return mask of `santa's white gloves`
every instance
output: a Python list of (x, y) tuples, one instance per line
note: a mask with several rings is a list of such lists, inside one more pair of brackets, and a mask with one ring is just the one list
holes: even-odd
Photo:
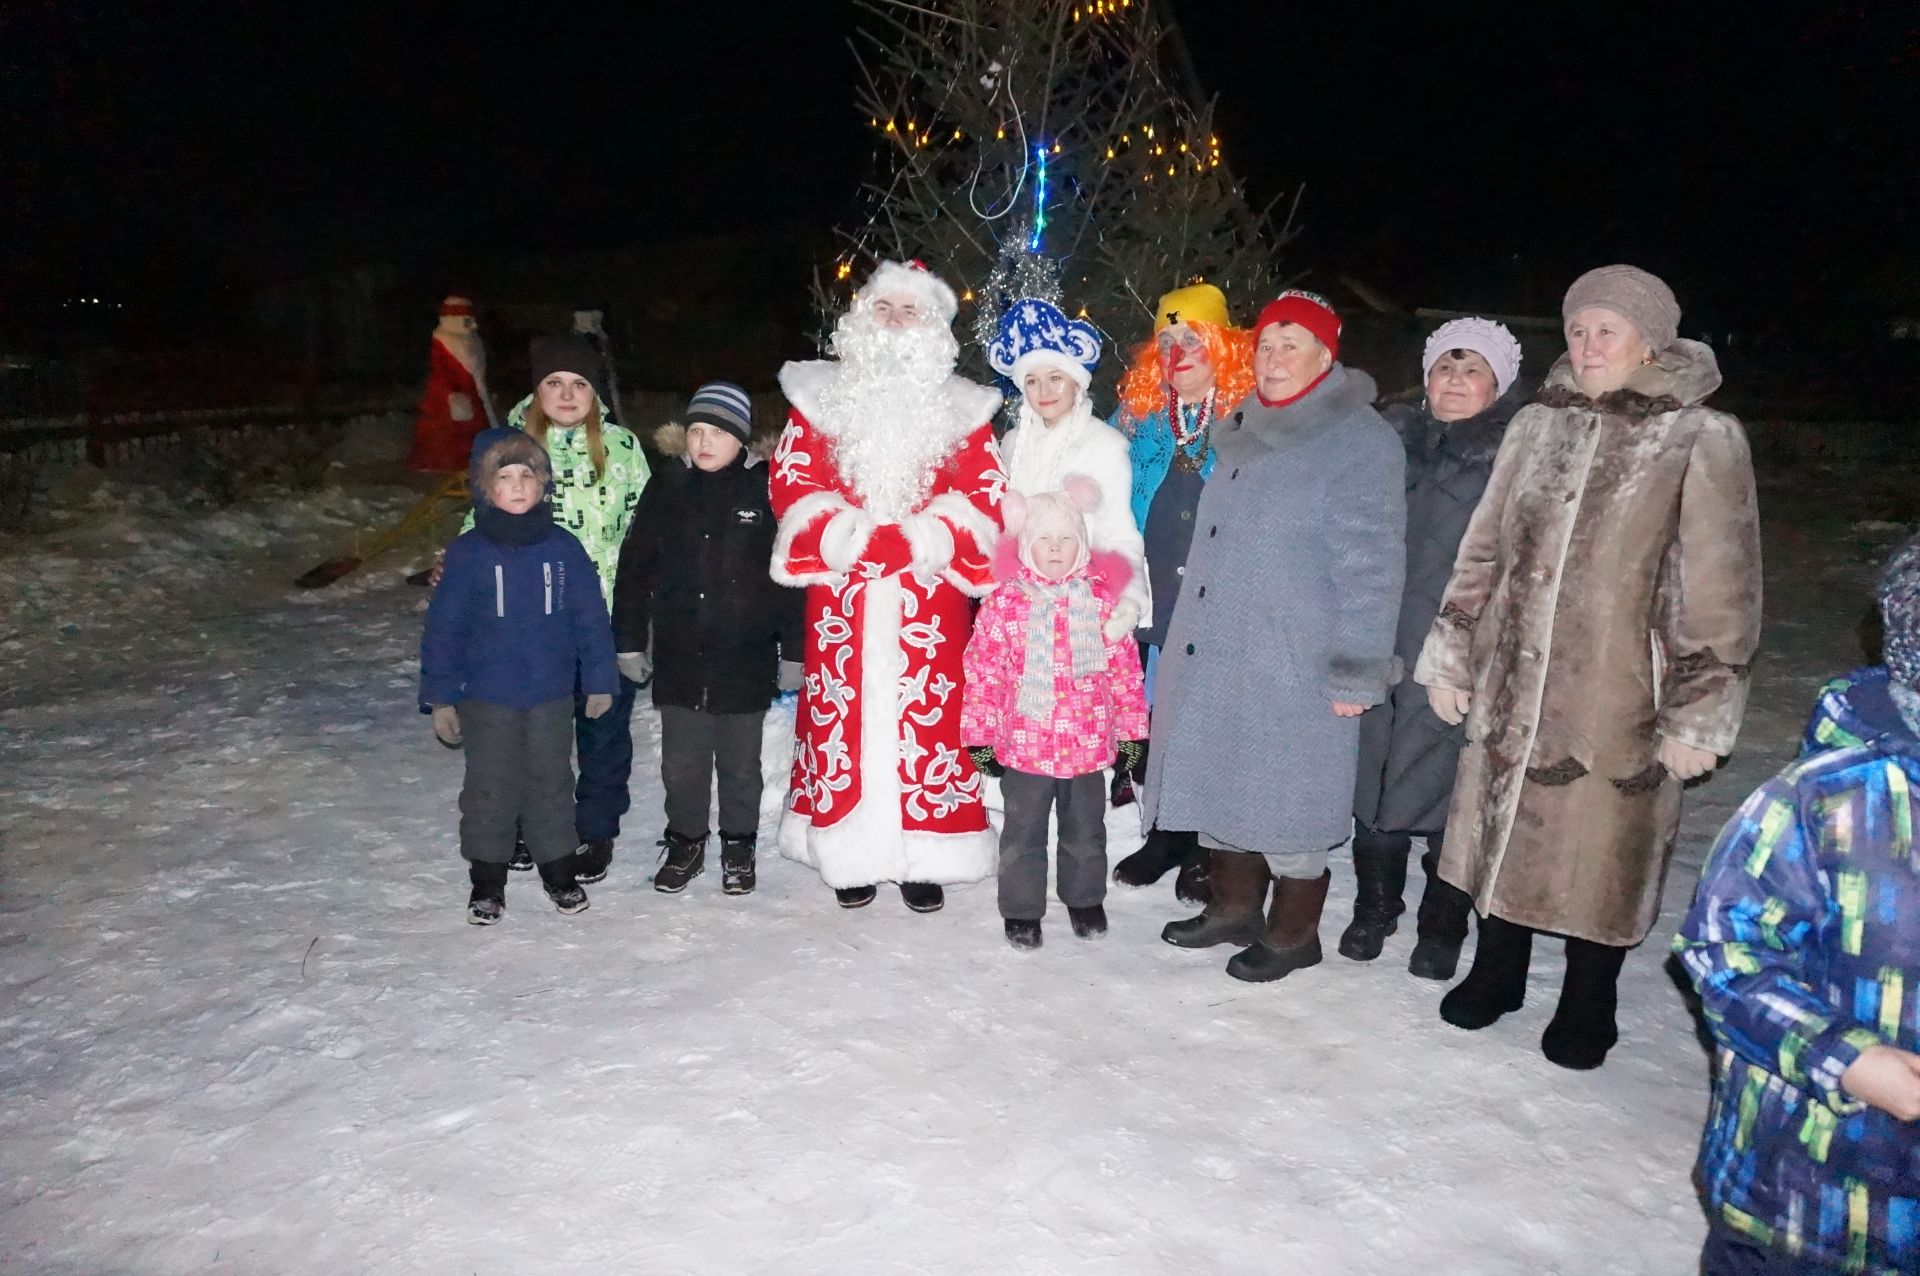
[(449, 392), (448, 399), (449, 417), (456, 422), (466, 422), (475, 418), (473, 400), (463, 392)]
[(611, 709), (613, 701), (612, 695), (607, 693), (593, 693), (586, 697), (584, 710), (586, 716), (590, 719), (597, 719), (604, 715)]
[(829, 520), (821, 535), (819, 555), (828, 568), (837, 573), (848, 573), (877, 526), (876, 520), (863, 509), (850, 507), (834, 514)]
[(616, 661), (619, 672), (629, 680), (644, 687), (650, 680), (653, 672), (652, 661), (646, 652), (617, 653)]
[(443, 744), (450, 748), (460, 747), (463, 738), (456, 708), (451, 705), (438, 705), (432, 707), (431, 721), (435, 735)]
[(794, 692), (800, 690), (803, 684), (803, 666), (799, 661), (781, 660), (778, 665), (777, 687), (780, 692)]
[(1102, 628), (1103, 635), (1108, 642), (1117, 641), (1127, 636), (1137, 627), (1140, 617), (1140, 608), (1129, 599), (1121, 599), (1115, 603), (1109, 618)]
[(1658, 761), (1677, 779), (1684, 781), (1693, 779), (1706, 774), (1717, 766), (1718, 757), (1714, 752), (1687, 745), (1662, 736), (1658, 751)]
[(908, 570), (922, 581), (930, 582), (938, 578), (951, 565), (955, 550), (954, 535), (944, 520), (937, 516), (923, 513), (911, 515), (901, 523), (901, 530), (907, 541), (910, 553)]
[(1448, 725), (1458, 725), (1464, 721), (1469, 711), (1471, 700), (1471, 692), (1436, 686), (1429, 686), (1427, 692), (1430, 706), (1434, 714)]

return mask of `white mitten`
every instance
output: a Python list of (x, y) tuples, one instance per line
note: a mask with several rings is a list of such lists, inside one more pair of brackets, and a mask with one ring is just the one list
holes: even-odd
[(1430, 706), (1435, 715), (1448, 725), (1458, 725), (1464, 721), (1470, 709), (1471, 692), (1436, 686), (1429, 686), (1427, 692)]
[(1693, 747), (1662, 736), (1658, 751), (1658, 761), (1679, 780), (1686, 781), (1706, 774), (1718, 765), (1718, 756), (1711, 751)]
[(1135, 603), (1127, 599), (1121, 599), (1115, 603), (1109, 618), (1102, 627), (1103, 636), (1110, 642), (1119, 640), (1131, 634), (1138, 624), (1141, 612)]
[(877, 521), (863, 509), (850, 507), (832, 515), (822, 533), (820, 543), (820, 558), (831, 570), (841, 573), (849, 572), (877, 525)]

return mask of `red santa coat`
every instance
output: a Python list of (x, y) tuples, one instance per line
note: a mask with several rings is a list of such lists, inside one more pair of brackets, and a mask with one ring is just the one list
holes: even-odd
[[(433, 472), (463, 472), (468, 468), (470, 450), (476, 434), (490, 424), (491, 406), (473, 368), (463, 361), (443, 335), (437, 334), (431, 344), (428, 381), (418, 409), (413, 443), (406, 463), (412, 468)], [(477, 355), (478, 338), (468, 338)]]
[(833, 441), (813, 424), (819, 388), (836, 370), (829, 362), (783, 368), (780, 381), (793, 408), (772, 462), (769, 493), (778, 524), (771, 574), (780, 583), (807, 587), (805, 680), (798, 707), (792, 788), (778, 837), (782, 855), (816, 868), (830, 887), (843, 888), (888, 881), (951, 884), (981, 880), (996, 871), (997, 845), (982, 800), (982, 780), (960, 737), (962, 658), (971, 630), (971, 599), (989, 593), (1005, 476), (989, 424), (999, 393), (953, 377), (943, 391), (950, 410), (978, 422), (939, 460), (925, 501), (896, 523), (870, 515), (834, 459)]

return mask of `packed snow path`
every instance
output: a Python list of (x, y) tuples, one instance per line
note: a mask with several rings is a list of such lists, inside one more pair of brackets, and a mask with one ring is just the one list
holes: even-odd
[[(1367, 967), (1332, 952), (1351, 903), (1351, 870), (1337, 864), (1322, 966), (1263, 987), (1225, 977), (1226, 950), (1182, 952), (1156, 936), (1178, 908), (1167, 886), (1109, 896), (1114, 931), (1101, 943), (1076, 942), (1056, 905), (1038, 954), (1004, 944), (991, 882), (951, 891), (945, 912), (910, 916), (890, 889), (865, 911), (841, 912), (814, 874), (766, 854), (758, 894), (725, 899), (711, 870), (679, 898), (649, 888), (660, 811), (655, 717), (642, 706), (632, 814), (610, 875), (578, 918), (557, 915), (530, 876), (515, 875), (501, 926), (469, 927), (455, 832), (460, 755), (439, 749), (414, 705), (421, 598), (388, 563), (317, 595), (284, 584), (336, 542), (344, 521), (401, 507), (393, 488), (278, 501), (197, 517), (144, 490), (110, 484), (66, 530), (0, 542), (0, 1087), (0, 1270), (42, 1273), (1276, 1273), (1671, 1273), (1689, 1270), (1705, 1228), (1688, 1176), (1707, 1093), (1707, 1061), (1664, 954), (1710, 836), (1748, 789), (1786, 757), (1821, 677), (1859, 661), (1854, 629), (1874, 558), (1902, 529), (1865, 523), (1871, 500), (1837, 477), (1816, 494), (1767, 489), (1769, 621), (1749, 724), (1733, 766), (1694, 794), (1664, 916), (1622, 980), (1622, 1041), (1604, 1070), (1576, 1076), (1547, 1064), (1536, 1048), (1563, 970), (1557, 943), (1538, 945), (1527, 1007), (1486, 1032), (1462, 1033), (1437, 1020), (1438, 986), (1406, 975), (1407, 928)], [(1129, 809), (1109, 821), (1115, 856), (1136, 844)], [(769, 721), (769, 768), (781, 767), (778, 718)], [(1257, 758), (1221, 759), (1261, 783)]]

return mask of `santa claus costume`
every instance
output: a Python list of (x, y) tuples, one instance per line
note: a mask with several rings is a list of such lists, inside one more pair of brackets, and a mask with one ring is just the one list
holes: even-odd
[(789, 363), (779, 379), (792, 411), (774, 456), (769, 491), (778, 526), (771, 574), (780, 583), (807, 587), (805, 677), (798, 710), (792, 790), (778, 835), (781, 854), (817, 869), (846, 908), (868, 903), (878, 882), (898, 882), (909, 907), (928, 912), (942, 904), (941, 885), (979, 881), (995, 871), (997, 847), (982, 800), (982, 779), (960, 739), (962, 657), (971, 629), (971, 599), (989, 593), (1005, 476), (989, 424), (1001, 394), (952, 374), (959, 349), (950, 327), (958, 307), (952, 290), (922, 267), (883, 261), (834, 328), (834, 360)]
[(419, 406), (408, 466), (428, 472), (466, 472), (472, 443), (479, 431), (497, 423), (486, 388), (485, 348), (478, 334), (473, 303), (463, 296), (449, 296), (442, 301), (431, 347), (428, 381)]

